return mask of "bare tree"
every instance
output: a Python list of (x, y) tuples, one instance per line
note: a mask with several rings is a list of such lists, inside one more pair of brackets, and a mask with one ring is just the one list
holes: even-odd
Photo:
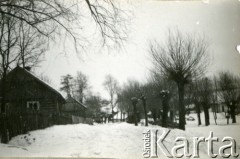
[(105, 80), (103, 84), (105, 88), (109, 94), (110, 98), (110, 102), (112, 111), (113, 114), (114, 112), (114, 110), (113, 110), (116, 105), (116, 101), (117, 101), (116, 99), (119, 87), (118, 84), (117, 80), (112, 76), (111, 75), (107, 75), (105, 78)]
[(179, 106), (179, 128), (185, 131), (185, 115), (184, 94), (184, 87), (191, 79), (194, 73), (197, 77), (203, 75), (206, 70), (207, 65), (209, 60), (207, 55), (208, 47), (206, 41), (202, 38), (197, 37), (193, 35), (184, 35), (178, 31), (175, 32), (169, 31), (168, 39), (167, 39), (166, 43), (162, 44), (155, 42), (150, 43), (149, 49), (152, 59), (154, 65), (157, 70), (164, 75), (166, 75), (170, 79), (176, 82), (178, 88)]
[(41, 62), (41, 57), (45, 52), (47, 48), (47, 43), (46, 38), (45, 38), (38, 32), (29, 26), (25, 24), (22, 22), (20, 22), (19, 26), (19, 30), (17, 30), (19, 35), (18, 41), (17, 43), (19, 52), (19, 56), (18, 61), (17, 60), (18, 65), (22, 65), (23, 69), (26, 66), (30, 67), (37, 66), (37, 64)]
[[(134, 80), (128, 80), (128, 82), (124, 84), (118, 94), (118, 106), (122, 112), (127, 112), (128, 122), (130, 122), (130, 123), (135, 121), (136, 123), (136, 114), (135, 114), (137, 110), (136, 109), (136, 104), (140, 102), (134, 103), (137, 101), (134, 99), (138, 99), (144, 96), (141, 95), (145, 95), (143, 91), (141, 90), (141, 86), (139, 82)], [(143, 101), (143, 107), (145, 103), (147, 101)], [(141, 111), (140, 107), (139, 106), (138, 111)], [(147, 90), (145, 89), (144, 89), (145, 91)], [(144, 98), (143, 100), (145, 100)]]
[[(87, 18), (92, 18), (97, 29), (97, 33), (100, 33), (102, 40), (103, 45), (108, 44), (107, 41), (113, 42), (116, 44), (120, 44), (127, 37), (126, 30), (126, 22), (127, 17), (126, 12), (121, 9), (119, 3), (113, 0), (103, 0), (99, 1), (91, 0), (70, 0), (72, 1), (64, 0), (24, 0), (26, 1), (18, 0), (0, 0), (0, 12), (1, 16), (6, 15), (13, 18), (16, 21), (20, 21), (37, 31), (44, 36), (48, 38), (55, 39), (56, 35), (63, 35), (70, 36), (74, 41), (75, 46), (79, 45), (83, 48), (84, 43), (87, 39), (84, 37), (82, 29), (86, 27), (83, 22)], [(9, 13), (9, 8), (11, 10)], [(81, 32), (79, 35), (79, 31)]]
[(212, 93), (211, 100), (213, 104), (212, 109), (212, 111), (215, 123), (217, 126), (217, 117), (218, 107), (219, 109), (218, 104), (219, 100), (218, 99), (218, 83), (217, 78), (215, 75), (212, 80)]
[[(15, 67), (15, 65), (19, 65), (22, 64), (24, 68), (26, 63), (28, 66), (32, 66), (39, 62), (39, 57), (43, 52), (44, 54), (45, 48), (41, 45), (46, 43), (44, 42), (46, 41), (42, 41), (39, 33), (35, 31), (36, 32), (32, 32), (30, 28), (25, 27), (21, 21), (16, 21), (16, 19), (8, 14), (0, 14), (1, 22), (1, 27), (0, 53), (0, 60), (1, 58), (0, 65), (1, 74), (2, 78), (1, 83), (2, 88), (1, 92), (2, 96), (1, 97), (1, 101), (2, 109), (4, 109), (5, 105), (5, 96), (7, 92), (5, 88), (6, 84), (4, 83), (6, 82), (5, 78), (7, 74), (11, 69), (11, 67)], [(7, 8), (7, 12), (9, 13), (16, 14), (16, 10), (12, 8)]]
[(18, 58), (18, 54), (14, 51), (16, 51), (15, 47), (18, 39), (16, 31), (16, 27), (15, 23), (16, 23), (12, 18), (5, 15), (2, 15), (0, 21), (0, 55), (1, 73), (2, 76), (1, 81), (1, 112), (5, 113), (5, 101), (6, 91), (7, 91), (5, 87), (6, 87), (6, 76), (10, 68), (11, 64), (13, 64), (16, 60)]
[(200, 100), (200, 104), (202, 105), (205, 117), (205, 124), (207, 127), (210, 123), (209, 118), (209, 110), (211, 102), (212, 102), (211, 99), (213, 91), (212, 90), (212, 82), (211, 80), (207, 78), (203, 78), (198, 81), (197, 88), (196, 90), (198, 91), (197, 95), (198, 95)]
[(163, 90), (162, 81), (160, 78), (156, 78), (156, 76), (152, 76), (157, 74), (153, 74), (146, 84), (144, 84), (144, 93), (147, 99), (148, 103), (148, 108), (151, 112), (154, 123), (156, 123), (157, 119), (158, 118), (160, 114), (159, 113), (161, 100), (160, 95), (161, 90)]
[(163, 102), (165, 105), (165, 100), (164, 102), (161, 93), (163, 91), (169, 91), (171, 98), (169, 98), (169, 104), (167, 104), (168, 108), (168, 111), (169, 109), (171, 113), (169, 114), (173, 115), (171, 119), (172, 121), (173, 122), (175, 114), (176, 99), (177, 93), (176, 84), (172, 81), (168, 79), (169, 78), (161, 74), (154, 69), (155, 70), (151, 70), (151, 72), (149, 80), (147, 84), (145, 85), (149, 85), (150, 83), (149, 93), (146, 93), (150, 108), (155, 122), (157, 118), (162, 118), (162, 114), (163, 115), (161, 111), (158, 110), (163, 109)]
[(193, 81), (195, 82), (191, 82), (186, 89), (187, 99), (191, 102), (189, 103), (193, 103), (195, 106), (196, 114), (197, 112), (198, 125), (201, 125), (202, 124), (201, 119), (201, 105), (200, 94), (199, 96), (200, 91), (198, 91), (198, 81)]
[(86, 116), (92, 118), (96, 119), (99, 118), (100, 118), (101, 112), (101, 104), (102, 98), (101, 100), (100, 96), (95, 95), (91, 95), (87, 97), (85, 103), (87, 106)]
[(229, 72), (225, 71), (226, 72), (221, 72), (219, 75), (219, 79), (218, 81), (220, 90), (219, 93), (221, 97), (226, 105), (230, 110), (230, 114), (232, 119), (232, 123), (236, 123), (236, 118), (235, 113), (238, 103), (239, 105), (240, 97), (240, 81), (239, 77), (238, 77), (233, 74)]
[(88, 79), (86, 75), (81, 72), (77, 72), (77, 76), (74, 78), (75, 92), (76, 93), (74, 93), (77, 99), (82, 103), (83, 101), (85, 91), (89, 88), (88, 81)]

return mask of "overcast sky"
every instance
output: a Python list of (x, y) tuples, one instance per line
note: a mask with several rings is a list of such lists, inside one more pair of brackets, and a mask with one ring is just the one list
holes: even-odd
[(211, 65), (209, 68), (208, 74), (214, 74), (221, 70), (229, 70), (240, 76), (240, 55), (237, 51), (237, 45), (240, 44), (240, 0), (225, 0), (193, 1), (187, 1), (183, 2), (177, 1), (141, 0), (133, 0), (128, 4), (131, 6), (134, 16), (130, 27), (129, 38), (127, 43), (122, 51), (116, 52), (113, 50), (101, 53), (93, 51), (79, 58), (74, 52), (67, 53), (67, 55), (61, 54), (60, 46), (56, 44), (45, 54), (46, 61), (42, 63), (42, 67), (37, 69), (38, 74), (42, 73), (50, 77), (55, 87), (60, 88), (60, 76), (67, 74), (76, 75), (76, 71), (81, 71), (89, 77), (90, 83), (93, 92), (97, 92), (102, 96), (108, 98), (108, 97), (102, 85), (106, 74), (112, 74), (121, 84), (125, 82), (129, 79), (135, 79), (141, 82), (146, 81), (151, 65), (148, 52), (148, 44), (149, 40), (156, 39), (161, 42), (163, 42), (167, 35), (168, 28), (177, 28), (183, 32), (187, 32), (194, 33), (206, 36), (210, 44), (210, 56), (214, 57)]

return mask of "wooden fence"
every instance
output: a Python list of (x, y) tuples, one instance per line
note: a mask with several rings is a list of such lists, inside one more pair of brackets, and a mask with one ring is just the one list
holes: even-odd
[(7, 114), (9, 115), (4, 114), (0, 114), (0, 139), (2, 143), (6, 143), (13, 137), (18, 135), (28, 133), (26, 132), (30, 131), (38, 129), (42, 129), (53, 125), (64, 124), (72, 124), (72, 119), (67, 116), (57, 114), (53, 114), (33, 113), (24, 113), (22, 114)]
[(89, 124), (92, 125), (93, 124), (93, 120), (90, 118), (85, 118), (77, 116), (72, 116), (72, 123), (75, 124), (81, 123), (85, 124)]

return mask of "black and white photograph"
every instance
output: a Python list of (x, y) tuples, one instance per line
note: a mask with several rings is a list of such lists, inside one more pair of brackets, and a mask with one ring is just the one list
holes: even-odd
[(240, 0), (0, 0), (0, 158), (88, 158), (125, 159), (158, 158), (164, 159), (175, 158), (215, 158), (220, 159), (227, 158), (240, 159)]

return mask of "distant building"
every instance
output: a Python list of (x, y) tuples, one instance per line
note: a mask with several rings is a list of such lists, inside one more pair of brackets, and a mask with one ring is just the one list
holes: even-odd
[(84, 117), (85, 119), (86, 115), (86, 111), (87, 107), (83, 104), (75, 99), (69, 95), (68, 96), (66, 100), (66, 102), (63, 106), (62, 111), (62, 113), (69, 115), (73, 115), (75, 116)]
[(102, 118), (103, 121), (105, 122), (109, 121), (107, 122), (111, 121), (109, 120), (120, 121), (120, 118), (119, 118), (115, 116), (119, 113), (116, 107), (112, 110), (114, 111), (112, 111), (111, 105), (110, 103), (106, 103), (104, 106), (103, 104), (100, 110)]

